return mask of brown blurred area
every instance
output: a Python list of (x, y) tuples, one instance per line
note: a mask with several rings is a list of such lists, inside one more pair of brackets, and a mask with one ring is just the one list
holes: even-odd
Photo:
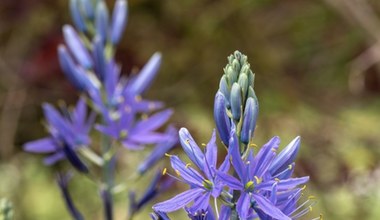
[[(281, 136), (283, 147), (299, 134), (302, 138), (302, 147), (297, 164), (297, 175), (311, 175), (309, 192), (317, 197), (318, 203), (309, 217), (323, 213), (326, 219), (380, 219), (380, 211), (376, 208), (380, 203), (380, 162), (380, 2), (375, 0), (293, 0), (289, 1), (273, 0), (160, 0), (130, 0), (128, 26), (117, 54), (117, 61), (123, 65), (123, 74), (129, 74), (133, 68), (142, 66), (156, 50), (163, 53), (162, 68), (147, 97), (164, 101), (176, 111), (173, 121), (179, 127), (188, 127), (200, 142), (206, 142), (214, 126), (212, 114), (213, 101), (227, 56), (237, 49), (246, 54), (256, 75), (255, 90), (260, 102), (260, 112), (256, 134), (257, 145), (262, 145), (273, 135)], [(41, 164), (39, 158), (22, 152), (22, 143), (47, 135), (41, 123), (43, 118), (40, 106), (43, 102), (57, 103), (60, 99), (72, 104), (78, 97), (75, 91), (65, 79), (57, 63), (56, 48), (62, 41), (61, 26), (71, 22), (66, 0), (1, 0), (0, 7), (0, 197), (5, 196), (11, 198), (21, 219), (67, 219), (63, 204), (59, 201), (52, 202), (50, 208), (42, 207), (59, 196), (52, 180), (52, 172)], [(84, 204), (91, 200), (77, 184), (75, 191)], [(82, 205), (88, 214), (97, 209)]]

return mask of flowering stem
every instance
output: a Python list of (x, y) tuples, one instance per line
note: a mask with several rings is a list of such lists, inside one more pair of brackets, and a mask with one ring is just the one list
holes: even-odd
[(110, 138), (104, 135), (102, 137), (102, 145), (103, 167), (103, 179), (102, 194), (104, 209), (104, 214), (105, 220), (111, 220), (113, 219), (112, 200), (113, 174), (113, 166), (111, 161), (112, 157), (110, 153), (111, 147), (111, 142)]

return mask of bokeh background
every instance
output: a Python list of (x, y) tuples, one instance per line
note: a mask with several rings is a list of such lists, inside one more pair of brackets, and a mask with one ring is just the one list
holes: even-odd
[[(207, 142), (214, 126), (212, 113), (214, 97), (227, 56), (237, 49), (246, 54), (256, 75), (255, 89), (260, 101), (260, 112), (256, 134), (256, 143), (261, 145), (273, 135), (281, 136), (283, 147), (297, 135), (302, 135), (302, 147), (297, 162), (296, 175), (310, 175), (307, 194), (316, 196), (318, 202), (306, 219), (324, 214), (325, 219), (361, 219), (380, 220), (380, 115), (380, 0), (198, 0), (129, 0), (129, 23), (117, 54), (118, 62), (123, 63), (123, 72), (127, 74), (134, 68), (142, 66), (156, 50), (163, 52), (163, 65), (157, 78), (146, 97), (165, 101), (176, 112), (172, 120), (178, 127), (187, 126), (199, 142)], [(6, 197), (12, 201), (17, 219), (31, 220), (38, 219), (69, 219), (54, 180), (54, 170), (43, 166), (40, 156), (25, 154), (22, 150), (22, 144), (46, 135), (42, 122), (41, 102), (56, 103), (64, 101), (72, 104), (77, 98), (76, 92), (65, 79), (59, 68), (56, 55), (56, 46), (62, 42), (61, 25), (70, 22), (67, 0), (0, 0), (0, 197)], [(100, 204), (95, 187), (79, 176), (71, 182), (73, 196), (78, 206), (89, 219), (101, 219)], [(126, 211), (125, 197), (121, 196), (117, 198), (117, 219), (123, 219)], [(134, 168), (133, 159), (118, 166), (125, 175)], [(156, 201), (165, 199), (182, 187), (176, 185), (171, 192), (160, 197)], [(147, 219), (148, 207), (145, 212), (136, 219)], [(148, 185), (148, 178), (140, 180), (140, 185)]]

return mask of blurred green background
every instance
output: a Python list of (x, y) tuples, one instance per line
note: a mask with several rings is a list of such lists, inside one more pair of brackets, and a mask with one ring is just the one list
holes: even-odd
[[(214, 126), (213, 117), (213, 100), (227, 56), (235, 50), (239, 50), (247, 55), (256, 76), (255, 90), (260, 102), (260, 112), (256, 134), (256, 143), (261, 146), (273, 135), (281, 136), (283, 147), (297, 135), (302, 135), (302, 147), (297, 162), (296, 176), (309, 175), (311, 179), (306, 193), (317, 197), (318, 202), (306, 219), (323, 214), (325, 219), (380, 219), (380, 126), (380, 2), (376, 0), (293, 0), (289, 1), (273, 0), (129, 0), (130, 11), (128, 26), (117, 54), (118, 62), (123, 63), (123, 72), (127, 73), (136, 67), (141, 67), (155, 51), (163, 52), (163, 65), (157, 78), (146, 97), (165, 101), (175, 112), (172, 122), (178, 127), (186, 127), (190, 129), (199, 143), (207, 142)], [(77, 98), (75, 91), (64, 78), (59, 68), (56, 55), (56, 46), (62, 42), (61, 25), (71, 22), (66, 0), (1, 0), (0, 7), (0, 197), (8, 197), (13, 203), (17, 219), (69, 219), (54, 180), (54, 171), (41, 164), (42, 157), (23, 153), (21, 147), (23, 143), (47, 135), (42, 124), (41, 102), (57, 103), (60, 99), (72, 104)], [(70, 184), (75, 201), (88, 219), (101, 219), (100, 203), (95, 187), (79, 176)], [(126, 212), (125, 197), (121, 196), (117, 198), (117, 219), (122, 219)], [(126, 160), (118, 165), (122, 173), (127, 174), (134, 168), (134, 160)], [(149, 206), (137, 219), (148, 219)], [(159, 197), (156, 202), (168, 198), (174, 191)], [(140, 184), (145, 185), (149, 180), (144, 178)], [(114, 1), (108, 1), (111, 7)]]

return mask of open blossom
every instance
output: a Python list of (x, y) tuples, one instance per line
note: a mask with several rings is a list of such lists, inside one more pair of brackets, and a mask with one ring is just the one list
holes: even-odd
[[(276, 152), (279, 145), (279, 138), (275, 137), (262, 147), (258, 153), (254, 156), (252, 150), (249, 150), (247, 158), (244, 160), (241, 156), (239, 148), (238, 139), (233, 128), (229, 145), (229, 152), (233, 167), (239, 179), (222, 172), (218, 172), (219, 177), (232, 189), (240, 191), (240, 196), (236, 205), (237, 212), (242, 219), (246, 219), (255, 217), (266, 216), (270, 219), (295, 219), (290, 212), (286, 211), (290, 206), (291, 197), (295, 196), (300, 189), (296, 187), (307, 182), (310, 177), (292, 178), (287, 177), (282, 179), (275, 177), (270, 173), (270, 169), (273, 165), (275, 161), (281, 161), (274, 164), (285, 162), (291, 163), (294, 161), (282, 160), (282, 158), (294, 158), (294, 155), (287, 155), (281, 154), (276, 157)], [(298, 145), (291, 145), (283, 151), (288, 154), (298, 152), (287, 149), (291, 148), (298, 148)], [(288, 166), (281, 171), (291, 170)]]
[(29, 152), (49, 154), (44, 160), (45, 163), (49, 165), (65, 158), (69, 159), (70, 162), (74, 163), (73, 165), (80, 169), (85, 169), (79, 160), (78, 156), (75, 154), (75, 150), (80, 147), (85, 147), (90, 143), (89, 132), (94, 121), (94, 115), (87, 116), (87, 109), (84, 98), (81, 98), (73, 111), (67, 111), (62, 114), (49, 104), (45, 104), (43, 106), (45, 117), (47, 121), (47, 126), (50, 136), (48, 137), (29, 142), (24, 145), (24, 150)]
[(210, 140), (205, 148), (205, 152), (202, 151), (191, 136), (187, 129), (182, 128), (179, 133), (181, 144), (188, 157), (202, 173), (202, 174), (195, 169), (189, 164), (185, 164), (178, 156), (172, 155), (170, 157), (171, 165), (179, 177), (179, 181), (183, 182), (189, 185), (190, 189), (177, 195), (171, 199), (154, 205), (153, 208), (155, 211), (166, 212), (171, 212), (183, 208), (191, 202), (195, 203), (187, 209), (188, 213), (194, 215), (201, 210), (207, 210), (209, 207), (209, 200), (211, 196), (217, 198), (220, 194), (223, 188), (223, 184), (216, 175), (216, 171), (225, 172), (229, 169), (228, 156), (217, 170), (217, 167), (216, 169), (217, 157), (216, 135), (214, 131)]

